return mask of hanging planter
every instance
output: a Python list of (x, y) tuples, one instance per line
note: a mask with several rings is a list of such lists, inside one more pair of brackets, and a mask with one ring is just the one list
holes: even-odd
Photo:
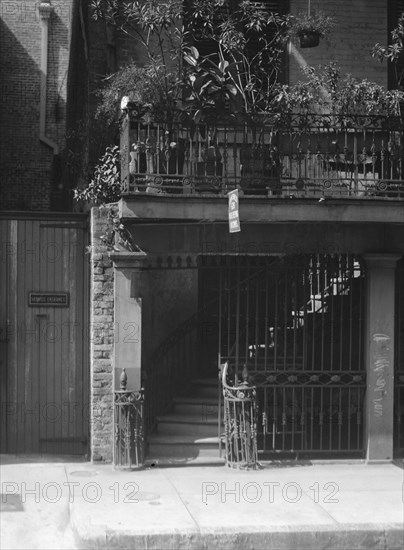
[(300, 45), (301, 48), (308, 48), (317, 47), (319, 44), (321, 35), (318, 33), (308, 31), (299, 35)]
[(299, 14), (295, 16), (294, 15), (290, 16), (290, 36), (299, 38), (301, 48), (309, 48), (318, 46), (321, 38), (325, 37), (335, 24), (334, 18), (327, 16), (320, 12), (316, 14)]

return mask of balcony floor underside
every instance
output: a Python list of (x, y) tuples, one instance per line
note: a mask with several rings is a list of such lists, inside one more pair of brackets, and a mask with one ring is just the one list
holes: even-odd
[[(294, 222), (317, 223), (321, 222), (358, 223), (377, 223), (404, 224), (404, 202), (397, 199), (388, 199), (334, 198), (330, 197), (310, 198), (288, 198), (260, 197), (247, 196), (241, 197), (239, 205), (241, 222), (248, 223), (285, 223)], [(119, 204), (119, 214), (122, 219), (126, 219), (171, 220), (218, 222), (228, 222), (228, 201), (227, 196), (207, 195), (154, 195), (142, 193), (137, 193), (130, 195), (124, 195)]]

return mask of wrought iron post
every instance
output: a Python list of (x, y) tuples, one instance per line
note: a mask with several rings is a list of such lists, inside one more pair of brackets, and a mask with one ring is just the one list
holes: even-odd
[(225, 460), (228, 467), (240, 469), (255, 469), (259, 468), (257, 449), (257, 407), (256, 390), (255, 386), (250, 386), (248, 382), (248, 374), (246, 366), (243, 371), (243, 382), (239, 385), (235, 376), (235, 386), (229, 385), (227, 378), (228, 362), (223, 367), (222, 380), (224, 403), (225, 443)]
[(114, 427), (115, 431), (114, 452), (114, 467), (121, 469), (138, 469), (144, 466), (145, 447), (144, 442), (144, 389), (142, 388), (138, 391), (131, 391), (126, 389), (127, 379), (125, 369), (123, 369), (120, 379), (120, 390), (114, 392)]

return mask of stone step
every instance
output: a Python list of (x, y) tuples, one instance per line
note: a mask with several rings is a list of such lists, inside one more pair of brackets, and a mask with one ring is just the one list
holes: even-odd
[(283, 369), (284, 366), (291, 368), (295, 365), (297, 367), (302, 367), (304, 363), (301, 357), (292, 358), (294, 357), (286, 357), (278, 355), (275, 364), (274, 357), (269, 356), (265, 362), (264, 358), (259, 357), (257, 360), (257, 364), (255, 364), (255, 359), (251, 358), (248, 368), (249, 371), (261, 371), (279, 369)]
[(157, 418), (158, 423), (157, 430), (157, 434), (201, 436), (208, 437), (217, 435), (218, 425), (218, 421), (217, 416), (204, 417), (200, 415), (189, 415), (169, 414)]
[(210, 466), (208, 467), (217, 466), (223, 466), (225, 462), (224, 452), (222, 452), (223, 457), (218, 454), (214, 456), (206, 456), (202, 455), (194, 458), (178, 457), (166, 456), (168, 457), (151, 457), (146, 459), (145, 464), (146, 468), (162, 467), (173, 466)]
[(208, 378), (204, 379), (196, 379), (192, 381), (191, 391), (190, 392), (193, 396), (198, 397), (207, 397), (218, 398), (218, 388), (219, 380), (216, 378)]
[(198, 458), (212, 458), (217, 459), (219, 456), (219, 437), (200, 437), (188, 435), (176, 435), (154, 434), (149, 437), (149, 443), (148, 460), (155, 459), (170, 458), (192, 460)]
[(214, 377), (210, 377), (212, 378), (201, 378), (195, 379), (191, 382), (195, 385), (198, 386), (198, 385), (205, 386), (212, 386), (217, 387), (218, 383), (218, 378)]
[[(219, 405), (218, 404), (218, 397), (204, 396), (197, 397), (193, 396), (188, 397), (180, 397), (174, 399), (174, 414), (181, 414), (198, 415), (203, 418), (210, 418), (217, 417)], [(222, 411), (223, 409), (223, 399), (222, 401)]]

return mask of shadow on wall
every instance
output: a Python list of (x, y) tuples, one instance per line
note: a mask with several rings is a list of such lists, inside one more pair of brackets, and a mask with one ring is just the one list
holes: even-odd
[[(75, 0), (72, 15), (74, 23), (72, 29), (70, 53), (67, 77), (66, 133), (66, 145), (65, 170), (63, 175), (64, 187), (70, 190), (75, 187), (80, 187), (88, 183), (89, 139), (89, 111), (88, 107), (89, 91), (88, 46), (87, 36), (88, 24), (87, 12), (82, 6), (79, 0)], [(79, 22), (82, 17), (83, 25)], [(72, 205), (75, 210), (76, 205)]]

